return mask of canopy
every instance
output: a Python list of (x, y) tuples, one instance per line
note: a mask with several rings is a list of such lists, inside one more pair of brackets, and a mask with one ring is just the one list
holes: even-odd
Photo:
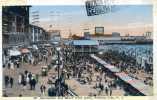
[(119, 73), (116, 73), (116, 75), (124, 81), (128, 83), (135, 88), (145, 95), (152, 95), (152, 91), (153, 91), (149, 86), (144, 84), (142, 81), (132, 78), (123, 72)]
[(119, 73), (115, 73), (116, 75), (124, 81), (126, 81), (128, 83), (132, 81), (133, 79), (125, 73), (123, 72)]
[(17, 56), (21, 55), (21, 52), (17, 50), (10, 50), (9, 52), (10, 56)]
[(93, 55), (95, 54), (91, 54), (91, 57), (98, 61), (99, 63), (104, 64), (108, 64), (106, 62), (99, 58), (95, 56)]
[(98, 62), (104, 66), (104, 67), (108, 69), (112, 72), (120, 72), (120, 70), (114, 66), (106, 63), (106, 62), (99, 58), (93, 55), (90, 56), (95, 59), (96, 61), (97, 59), (97, 63)]
[(99, 45), (98, 41), (94, 40), (73, 40), (72, 43), (72, 45), (79, 46), (83, 45), (92, 46), (93, 45), (94, 46)]
[(30, 51), (26, 48), (20, 50), (22, 54), (23, 53), (29, 53)]
[(115, 72), (115, 75), (124, 81), (132, 86), (136, 89), (138, 90), (145, 95), (148, 95), (149, 96), (153, 94), (153, 89), (149, 86), (145, 84), (141, 81), (131, 77), (127, 74), (123, 72), (120, 72), (119, 69), (114, 66), (109, 64), (105, 64), (106, 62), (101, 59), (93, 54), (90, 56), (99, 62), (99, 63), (103, 64), (105, 68), (108, 68), (111, 72)]

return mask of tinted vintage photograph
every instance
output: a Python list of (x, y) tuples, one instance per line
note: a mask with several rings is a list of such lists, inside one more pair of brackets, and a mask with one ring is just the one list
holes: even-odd
[(37, 96), (41, 97), (64, 96), (62, 97), (71, 96), (153, 96), (153, 18), (152, 5), (112, 5), (100, 3), (95, 0), (87, 0), (84, 5), (70, 5), (36, 6), (32, 5), (28, 6), (2, 6), (2, 49), (3, 77), (2, 75), (3, 88), (2, 92), (4, 97), (32, 97)]

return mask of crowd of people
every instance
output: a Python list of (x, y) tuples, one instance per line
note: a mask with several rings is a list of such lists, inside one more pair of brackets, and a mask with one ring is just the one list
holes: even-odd
[[(7, 62), (3, 64), (3, 69), (10, 73), (4, 75), (4, 85), (5, 85), (4, 89), (7, 90), (7, 89), (10, 85), (11, 88), (15, 86), (16, 88), (17, 86), (24, 91), (27, 90), (31, 90), (36, 91), (37, 85), (38, 84), (41, 91), (41, 94), (45, 95), (46, 90), (46, 86), (41, 83), (41, 85), (40, 87), (39, 81), (40, 73), (34, 73), (32, 69), (32, 71), (28, 71), (24, 66), (37, 66), (42, 63), (43, 64), (48, 65), (48, 57), (51, 56), (51, 52), (48, 51), (52, 51), (48, 49), (50, 48), (44, 48), (34, 49), (32, 48), (28, 50), (31, 51), (27, 53), (23, 53), (20, 55), (14, 56), (10, 56), (8, 60), (5, 61)], [(11, 76), (12, 72), (14, 75), (17, 74), (16, 76)], [(7, 93), (3, 93), (6, 95), (7, 97)], [(18, 95), (21, 96), (22, 96), (22, 94)], [(38, 68), (40, 68), (39, 66)]]
[[(152, 72), (152, 70), (148, 70), (149, 65), (148, 67), (146, 64), (146, 69), (145, 69), (138, 64), (136, 62), (135, 58), (134, 58), (130, 56), (124, 55), (126, 54), (122, 52), (122, 53), (119, 52), (115, 50), (110, 50), (108, 51), (107, 51), (102, 54), (98, 54), (97, 56), (101, 58), (108, 63), (115, 66), (119, 69), (120, 69), (120, 71), (127, 73), (129, 76), (134, 78), (137, 79), (144, 81), (144, 83), (150, 83), (148, 84), (152, 86), (152, 81), (151, 83), (152, 79), (151, 76), (153, 75), (151, 75), (146, 73), (151, 72)], [(139, 76), (142, 73), (148, 74), (147, 75), (145, 79), (144, 79)], [(151, 78), (147, 78), (147, 77), (149, 77)]]
[(4, 83), (6, 88), (8, 88), (9, 84), (11, 88), (13, 87), (14, 83), (14, 78), (10, 76), (6, 75), (7, 76), (4, 76), (5, 83)]
[[(47, 81), (54, 80), (55, 81), (50, 83), (52, 84), (46, 84), (41, 83), (39, 88), (42, 95), (45, 95), (47, 90), (49, 96), (53, 96), (58, 94), (57, 93), (58, 88), (61, 88), (61, 92), (62, 91), (60, 95), (67, 95), (65, 94), (68, 89), (68, 85), (64, 83), (65, 79), (69, 79), (74, 78), (82, 84), (93, 84), (94, 82), (93, 88), (97, 90), (99, 92), (98, 93), (93, 95), (101, 95), (104, 91), (106, 96), (111, 96), (113, 93), (113, 89), (117, 89), (117, 85), (114, 79), (110, 79), (104, 70), (97, 66), (99, 65), (93, 61), (92, 60), (88, 54), (83, 54), (77, 53), (70, 56), (68, 56), (63, 54), (64, 66), (64, 68), (62, 69), (60, 77), (55, 76), (55, 78), (51, 77), (52, 79), (53, 80), (50, 79)], [(96, 55), (101, 58), (108, 63), (113, 65), (117, 67), (122, 71), (126, 72), (127, 73), (131, 76), (138, 79), (138, 78), (139, 77), (134, 75), (140, 73), (137, 71), (142, 70), (136, 63), (136, 60), (132, 57), (128, 56), (123, 53), (118, 53), (120, 52), (110, 50), (101, 55), (100, 54)], [(31, 54), (26, 54), (20, 57), (17, 58), (19, 59), (13, 60), (11, 59), (8, 63), (4, 65), (4, 68), (13, 69), (17, 68), (18, 69), (22, 68), (23, 67), (23, 63), (28, 63), (28, 65), (30, 65), (34, 66), (44, 62), (47, 65), (45, 66), (50, 65), (48, 62), (49, 57), (53, 54), (47, 50), (43, 49), (36, 50), (32, 51), (31, 50)], [(39, 74), (35, 74), (32, 72), (25, 70), (23, 71), (25, 72), (19, 72), (18, 79), (18, 84), (23, 87), (21, 88), (24, 90), (28, 89), (33, 90), (35, 91), (37, 85), (39, 81)], [(12, 77), (7, 75), (3, 77), (5, 81), (5, 85), (6, 89), (10, 84), (11, 89), (13, 87), (16, 80)], [(144, 80), (146, 84), (150, 79), (146, 79), (148, 80)], [(46, 77), (50, 77), (46, 74), (45, 75)], [(96, 76), (96, 79), (93, 78)], [(54, 87), (51, 85), (54, 84)], [(98, 75), (95, 74), (98, 73)]]
[[(86, 55), (75, 54), (75, 59), (73, 59), (75, 63), (70, 66), (66, 67), (67, 72), (68, 71), (67, 75), (67, 79), (69, 79), (69, 77), (73, 77), (78, 79), (76, 80), (80, 82), (80, 84), (92, 84), (94, 81), (95, 85), (93, 85), (93, 89), (95, 89), (99, 92), (95, 94), (91, 94), (94, 95), (103, 95), (104, 93), (102, 92), (106, 92), (105, 93), (105, 95), (109, 96), (113, 95), (112, 94), (113, 89), (116, 89), (116, 84), (114, 80), (112, 80), (108, 79), (107, 73), (106, 75), (105, 72), (103, 69), (99, 69), (99, 67), (97, 67), (96, 63), (94, 63), (91, 59), (88, 54)], [(69, 60), (69, 63), (72, 59), (69, 58), (67, 61), (68, 62)], [(94, 78), (96, 75), (96, 81)], [(97, 73), (99, 74), (96, 74)]]
[(30, 90), (35, 90), (36, 85), (38, 81), (38, 75), (36, 74), (37, 75), (30, 73), (32, 72), (28, 72), (27, 69), (24, 73), (20, 73), (18, 79), (19, 86), (20, 85), (22, 85), (24, 90), (27, 88), (27, 84), (29, 84), (30, 88)]

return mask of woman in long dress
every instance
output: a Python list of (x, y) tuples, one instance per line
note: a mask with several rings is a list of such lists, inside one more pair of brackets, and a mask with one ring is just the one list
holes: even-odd
[(9, 64), (11, 65), (10, 68), (13, 69), (14, 69), (14, 63), (12, 62)]
[(22, 80), (22, 76), (23, 75), (19, 74), (18, 79), (18, 83), (21, 84)]
[(30, 78), (28, 77), (28, 73), (26, 79), (27, 84), (30, 82)]

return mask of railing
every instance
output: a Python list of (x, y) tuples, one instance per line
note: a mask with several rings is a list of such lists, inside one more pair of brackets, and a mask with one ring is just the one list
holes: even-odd
[(21, 32), (4, 32), (3, 34), (9, 35), (16, 34), (14, 35), (22, 34), (23, 35), (27, 33)]

